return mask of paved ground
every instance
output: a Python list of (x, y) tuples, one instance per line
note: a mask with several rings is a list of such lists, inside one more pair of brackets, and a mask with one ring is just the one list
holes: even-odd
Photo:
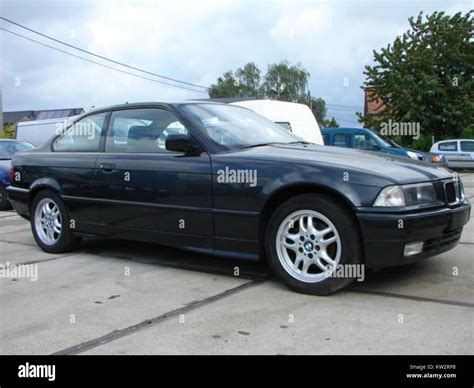
[[(27, 279), (0, 278), (0, 354), (9, 354), (270, 354), (473, 354), (474, 292), (473, 262), (474, 256), (474, 220), (467, 224), (460, 244), (454, 250), (411, 267), (371, 274), (364, 283), (356, 283), (351, 288), (328, 297), (315, 297), (296, 294), (274, 280), (265, 266), (212, 258), (149, 244), (87, 240), (77, 253), (50, 256), (36, 247), (27, 222), (10, 212), (0, 212), (0, 263), (38, 263), (39, 278), (35, 283)], [(474, 174), (461, 174), (468, 195), (474, 203)], [(240, 277), (234, 276), (234, 266), (240, 266)]]

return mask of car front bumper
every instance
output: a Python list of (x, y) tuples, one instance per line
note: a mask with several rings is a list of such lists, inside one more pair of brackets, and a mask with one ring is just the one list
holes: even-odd
[[(466, 200), (456, 207), (447, 207), (434, 210), (401, 214), (372, 212), (365, 210), (357, 213), (357, 215), (363, 236), (365, 255), (365, 263), (368, 267), (376, 269), (397, 266), (411, 263), (448, 251), (456, 246), (461, 236), (463, 227), (469, 220), (471, 208), (470, 203)], [(408, 243), (423, 242), (423, 248), (419, 254), (406, 256), (404, 250)]]

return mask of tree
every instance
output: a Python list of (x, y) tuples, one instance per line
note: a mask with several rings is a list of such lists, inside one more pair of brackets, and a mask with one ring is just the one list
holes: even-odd
[(474, 64), (473, 23), (472, 10), (464, 15), (458, 13), (453, 16), (449, 16), (440, 11), (424, 17), (423, 13), (409, 19), (410, 29), (385, 48), (373, 52), (375, 65), (365, 67), (366, 80), (363, 89), (370, 89), (374, 97), (379, 96), (386, 107), (374, 115), (358, 116), (366, 127), (380, 128), (381, 123), (386, 122), (390, 119), (394, 122), (420, 123), (422, 136), (434, 134), (436, 138), (459, 137), (462, 131), (470, 126), (474, 119), (473, 100), (473, 73)]
[(11, 124), (8, 124), (4, 125), (2, 130), (0, 132), (0, 138), (7, 138), (11, 139), (15, 138), (15, 126)]
[[(218, 78), (216, 84), (211, 85), (209, 92), (210, 98), (239, 97), (249, 97), (275, 99), (292, 102), (298, 102), (308, 105), (311, 109), (318, 122), (324, 125), (326, 114), (326, 102), (321, 98), (312, 97), (308, 90), (309, 72), (300, 65), (302, 64), (292, 65), (287, 61), (281, 61), (280, 63), (270, 64), (262, 80), (262, 73), (255, 63), (251, 62), (238, 69), (234, 72), (230, 71), (225, 72), (222, 77)], [(338, 126), (334, 119), (331, 120), (332, 126)]]
[(297, 102), (307, 94), (308, 83), (310, 75), (308, 71), (301, 66), (300, 62), (296, 65), (292, 65), (287, 61), (282, 61), (279, 63), (269, 65), (262, 85), (262, 89), (265, 96), (271, 99), (275, 99), (292, 102)]
[(308, 105), (312, 111), (318, 123), (323, 123), (326, 116), (326, 110), (327, 112), (325, 100), (321, 98), (317, 98), (313, 97), (309, 93), (299, 98), (297, 102)]
[(235, 75), (232, 70), (225, 72), (222, 77), (219, 77), (216, 84), (211, 85), (209, 92), (209, 96), (212, 98), (239, 97), (261, 97), (262, 93), (260, 88), (261, 80), (261, 72), (255, 63), (251, 62), (236, 70)]
[(330, 120), (325, 119), (322, 123), (324, 127), (329, 128), (338, 128), (339, 126), (339, 125), (333, 116)]

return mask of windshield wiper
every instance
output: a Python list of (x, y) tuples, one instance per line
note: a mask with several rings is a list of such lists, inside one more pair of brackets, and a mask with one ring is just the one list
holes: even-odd
[(285, 144), (287, 143), (275, 142), (269, 142), (267, 143), (260, 143), (247, 146), (242, 147), (242, 149), (252, 148), (265, 146), (277, 144)]
[(307, 141), (301, 140), (302, 141), (298, 141), (287, 143), (290, 144), (314, 144)]

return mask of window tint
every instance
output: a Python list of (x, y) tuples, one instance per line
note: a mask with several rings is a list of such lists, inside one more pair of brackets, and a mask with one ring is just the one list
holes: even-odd
[(461, 151), (470, 152), (474, 152), (474, 141), (461, 141)]
[(354, 137), (354, 148), (358, 149), (369, 150), (379, 150), (380, 148), (375, 140), (370, 136), (366, 134), (355, 134)]
[(350, 148), (351, 146), (351, 135), (349, 134), (341, 133), (337, 133), (334, 135), (334, 139), (333, 146), (345, 147)]
[(438, 145), (438, 149), (441, 151), (457, 151), (457, 142), (453, 141), (454, 142), (450, 142), (442, 143)]
[(151, 109), (133, 109), (117, 111), (112, 112), (106, 142), (106, 152), (125, 153), (152, 153), (169, 152), (165, 147), (166, 140), (169, 135), (180, 134), (189, 135), (187, 130), (177, 119), (172, 113), (162, 109), (153, 108)]
[(66, 132), (56, 139), (53, 144), (53, 151), (72, 152), (98, 152), (99, 148), (101, 132), (107, 113), (106, 112), (88, 116), (80, 120), (66, 130)]
[(329, 145), (329, 136), (330, 135), (326, 134), (321, 135), (323, 136), (324, 145)]

